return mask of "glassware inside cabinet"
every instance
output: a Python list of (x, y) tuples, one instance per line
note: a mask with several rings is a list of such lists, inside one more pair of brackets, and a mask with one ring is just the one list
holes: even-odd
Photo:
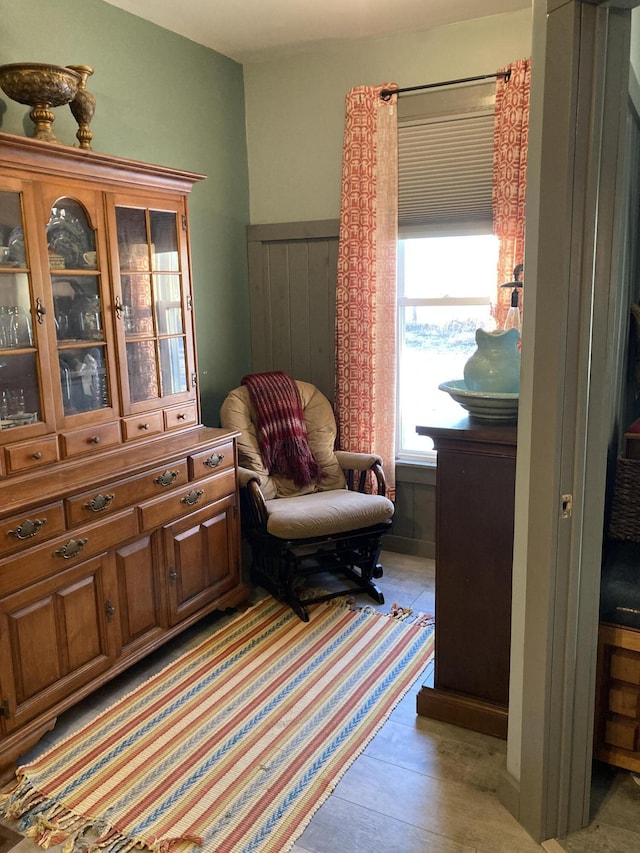
[(26, 254), (20, 194), (16, 192), (0, 191), (0, 269), (7, 268), (26, 267)]
[(56, 336), (59, 342), (83, 340), (104, 341), (104, 324), (99, 284), (99, 278), (94, 275), (80, 276), (52, 276), (52, 285), (55, 315)]
[(93, 411), (110, 406), (110, 395), (106, 369), (104, 347), (94, 347), (59, 349), (59, 360), (61, 391), (65, 415), (72, 415), (80, 412)]
[(87, 215), (82, 205), (73, 199), (64, 197), (58, 199), (52, 207), (46, 230), (49, 264), (50, 270), (71, 269), (77, 270), (88, 269), (96, 269), (98, 265), (95, 234), (89, 223)]
[(37, 423), (40, 419), (40, 395), (37, 364), (35, 352), (9, 354), (4, 352), (0, 354), (0, 431), (4, 431), (16, 427)]
[(42, 419), (41, 388), (34, 326), (33, 301), (31, 289), (31, 276), (24, 236), (21, 195), (16, 192), (0, 191), (0, 428), (4, 440), (5, 430), (38, 422)]

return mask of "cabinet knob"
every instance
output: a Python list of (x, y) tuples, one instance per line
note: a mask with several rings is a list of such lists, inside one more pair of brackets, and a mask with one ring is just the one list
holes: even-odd
[(142, 430), (149, 430), (150, 426), (150, 424), (148, 423), (143, 423), (145, 424), (140, 424), (139, 428)]
[(167, 486), (174, 482), (179, 475), (179, 471), (174, 471), (166, 470), (163, 474), (158, 476), (159, 477), (154, 478), (153, 482), (161, 486)]
[(111, 622), (116, 611), (115, 607), (109, 599), (105, 603), (105, 610), (107, 617), (107, 621)]
[(94, 512), (99, 512), (108, 507), (113, 500), (115, 496), (114, 494), (98, 494), (82, 506)]
[(89, 439), (89, 443), (98, 444), (100, 443), (101, 439), (99, 435), (95, 435)]
[(217, 468), (224, 459), (224, 455), (214, 453), (204, 461), (204, 465), (210, 468)]
[(42, 452), (38, 451), (37, 451), (32, 454), (32, 458), (37, 461), (38, 459), (39, 461), (42, 457)]
[(186, 417), (186, 413), (182, 412), (177, 414), (177, 420), (185, 420), (187, 416)]
[(200, 499), (204, 493), (204, 490), (200, 489), (196, 489), (198, 490), (193, 490), (187, 495), (181, 498), (181, 502), (190, 506), (195, 505)]
[(170, 565), (169, 570), (169, 580), (170, 584), (175, 584), (175, 583), (177, 579), (177, 573), (174, 567)]
[(12, 535), (19, 539), (26, 539), (35, 536), (47, 522), (47, 518), (46, 518), (32, 520), (26, 519), (19, 526), (14, 529), (7, 531), (7, 535)]
[(60, 556), (65, 559), (69, 559), (74, 557), (81, 553), (88, 540), (87, 537), (83, 539), (71, 539), (67, 544), (62, 546), (54, 552), (54, 556)]

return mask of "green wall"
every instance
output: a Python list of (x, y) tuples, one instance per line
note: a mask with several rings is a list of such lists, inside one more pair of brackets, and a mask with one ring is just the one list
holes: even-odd
[[(96, 71), (87, 84), (97, 99), (96, 114), (91, 126), (95, 151), (207, 174), (207, 179), (195, 186), (190, 199), (191, 236), (201, 398), (204, 422), (216, 426), (220, 401), (250, 367), (249, 317), (246, 260), (246, 226), (250, 217), (242, 66), (230, 59), (98, 0), (0, 0), (0, 63), (25, 61), (91, 65)], [(0, 130), (19, 135), (32, 136), (29, 108), (11, 101), (0, 90)], [(56, 108), (54, 130), (60, 143), (75, 144), (76, 125), (67, 107)]]

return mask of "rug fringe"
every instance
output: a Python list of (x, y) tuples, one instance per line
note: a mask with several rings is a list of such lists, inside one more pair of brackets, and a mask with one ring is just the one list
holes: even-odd
[(410, 607), (406, 607), (395, 602), (391, 606), (389, 613), (383, 613), (370, 604), (361, 602), (353, 597), (350, 596), (341, 598), (333, 598), (326, 603), (331, 606), (336, 606), (359, 612), (370, 613), (375, 613), (379, 615), (399, 621), (410, 623), (422, 628), (430, 628), (434, 626), (435, 622), (435, 617), (431, 614), (420, 611), (416, 612)]
[(0, 813), (15, 824), (18, 830), (44, 850), (61, 844), (63, 853), (129, 853), (134, 850), (146, 849), (153, 853), (170, 853), (178, 844), (191, 843), (202, 846), (202, 837), (181, 837), (155, 840), (151, 845), (142, 839), (123, 835), (105, 819), (88, 819), (75, 814), (64, 806), (50, 799), (34, 787), (24, 775), (13, 788), (0, 794)]

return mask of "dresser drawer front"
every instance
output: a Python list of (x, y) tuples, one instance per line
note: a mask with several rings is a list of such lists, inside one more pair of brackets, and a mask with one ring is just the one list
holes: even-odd
[(213, 473), (218, 473), (233, 468), (235, 460), (234, 453), (234, 441), (219, 445), (215, 449), (196, 454), (189, 457), (189, 462), (191, 478), (196, 479), (209, 476)]
[(233, 470), (204, 480), (199, 480), (173, 492), (165, 497), (150, 501), (139, 507), (141, 529), (149, 530), (194, 511), (235, 491), (235, 474)]
[(122, 420), (124, 439), (125, 442), (142, 439), (152, 435), (162, 433), (164, 428), (162, 413), (158, 411), (154, 411), (147, 414), (128, 417)]
[(63, 434), (64, 452), (67, 457), (72, 457), (121, 444), (119, 422), (106, 423)]
[(141, 502), (185, 484), (188, 480), (188, 469), (186, 459), (175, 463), (148, 471), (141, 475), (75, 495), (65, 501), (67, 517), (70, 526), (83, 523)]
[(169, 408), (164, 410), (164, 415), (165, 429), (169, 430), (176, 429), (197, 423), (197, 412), (195, 403), (189, 403), (182, 406)]
[(618, 648), (613, 650), (611, 657), (610, 668), (610, 678), (636, 685), (640, 685), (640, 654), (629, 649), (624, 649)]
[(0, 597), (49, 576), (66, 567), (78, 563), (136, 535), (137, 531), (137, 519), (134, 507), (112, 516), (104, 521), (82, 527), (18, 554), (0, 561)]
[(7, 554), (30, 547), (65, 530), (65, 523), (64, 510), (62, 502), (56, 502), (0, 521), (0, 555)]
[(15, 473), (32, 469), (55, 462), (59, 457), (57, 440), (55, 436), (49, 436), (32, 441), (15, 444), (5, 448), (6, 465), (8, 473)]

